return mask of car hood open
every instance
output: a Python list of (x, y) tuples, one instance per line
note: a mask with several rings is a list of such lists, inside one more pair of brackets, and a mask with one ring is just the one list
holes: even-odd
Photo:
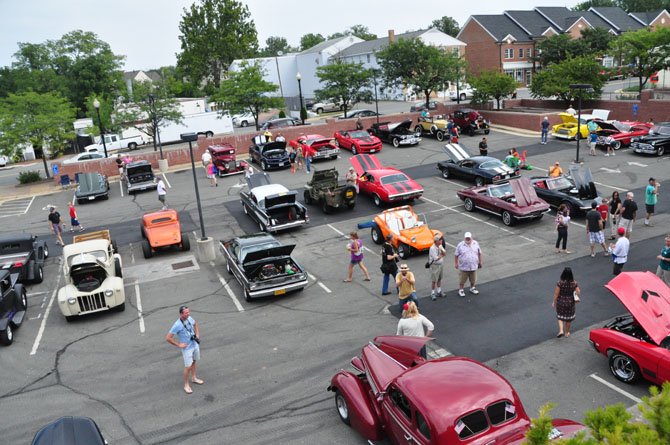
[(409, 368), (420, 356), (422, 348), (433, 338), (429, 337), (392, 336), (379, 336), (374, 338), (373, 343), (380, 349), (397, 361)]
[(530, 180), (524, 177), (523, 177), (510, 181), (510, 182), (518, 207), (524, 207), (543, 202), (545, 202), (537, 196), (534, 188), (530, 182)]
[(412, 120), (408, 119), (401, 122), (393, 123), (389, 123), (388, 126), (389, 131), (393, 132), (401, 128), (403, 128), (409, 131), (410, 131), (412, 124)]
[(449, 157), (453, 162), (458, 162), (471, 157), (463, 147), (458, 144), (454, 143), (449, 143), (444, 146), (443, 149)]
[(656, 344), (660, 345), (662, 341), (670, 335), (670, 288), (658, 277), (653, 272), (623, 272), (604, 286), (617, 297)]
[(351, 164), (354, 168), (356, 172), (359, 176), (368, 171), (379, 169), (383, 168), (381, 164), (375, 155), (365, 154), (360, 154), (358, 155), (352, 156), (349, 160)]
[(272, 247), (249, 252), (245, 256), (243, 260), (243, 265), (246, 266), (254, 262), (264, 259), (285, 257), (289, 257), (294, 249), (296, 245), (279, 245), (281, 246)]

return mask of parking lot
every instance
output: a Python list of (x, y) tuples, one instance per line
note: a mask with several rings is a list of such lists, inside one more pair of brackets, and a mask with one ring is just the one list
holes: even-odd
[[(28, 319), (18, 331), (13, 345), (0, 351), (3, 374), (0, 398), (6, 416), (0, 434), (6, 442), (27, 442), (39, 427), (62, 415), (88, 415), (94, 418), (111, 444), (294, 443), (361, 444), (362, 438), (338, 420), (332, 397), (326, 390), (332, 375), (343, 367), (376, 335), (395, 334), (397, 319), (394, 295), (382, 296), (379, 247), (372, 243), (368, 228), (359, 232), (366, 247), (365, 262), (373, 277), (368, 283), (356, 269), (353, 283), (342, 283), (349, 260), (346, 235), (380, 211), (367, 196), (360, 196), (354, 210), (325, 215), (311, 206), (309, 226), (277, 235), (282, 243), (297, 245), (293, 255), (309, 272), (309, 285), (304, 292), (246, 302), (240, 285), (227, 273), (220, 253), (213, 263), (198, 263), (195, 252), (165, 252), (145, 260), (141, 252), (140, 215), (160, 208), (155, 191), (126, 196), (115, 181), (108, 200), (77, 206), (80, 222), (89, 230), (109, 228), (122, 254), (127, 307), (125, 311), (94, 314), (67, 324), (57, 307), (56, 294), (62, 282), (60, 249), (48, 233), (45, 207), (53, 203), (64, 216), (73, 193), (71, 189), (0, 206), (4, 232), (24, 230), (47, 238), (51, 250), (42, 284), (29, 286)], [(466, 212), (455, 191), (470, 185), (463, 181), (442, 179), (434, 163), (446, 158), (439, 142), (426, 137), (418, 147), (395, 149), (387, 144), (378, 156), (382, 163), (400, 168), (424, 187), (424, 197), (414, 203), (415, 212), (424, 214), (430, 226), (445, 232), (447, 244), (455, 246), (469, 230), (484, 251), (484, 266), (480, 272), (479, 296), (457, 297), (456, 273), (448, 260), (445, 265), (447, 297), (432, 303), (428, 297), (430, 284), (423, 254), (406, 261), (416, 274), (421, 312), (436, 324), (434, 352), (470, 356), (496, 369), (515, 386), (531, 416), (548, 400), (558, 403), (553, 415), (582, 420), (585, 410), (620, 402), (632, 407), (648, 390), (647, 384), (625, 385), (611, 377), (606, 360), (588, 345), (588, 331), (626, 310), (603, 286), (612, 276), (608, 258), (588, 256), (584, 219), (577, 217), (570, 228), (570, 256), (554, 254), (554, 217), (508, 227), (497, 217), (483, 212)], [(667, 178), (668, 158), (639, 157), (623, 149), (614, 157), (588, 157), (583, 144), (581, 158), (591, 169), (601, 195), (632, 189), (641, 208), (647, 177)], [(238, 198), (242, 176), (220, 178), (219, 187), (209, 187), (201, 167), (198, 172), (206, 234), (218, 240), (256, 231), (256, 225), (243, 214)], [(201, 327), (202, 355), (198, 375), (206, 381), (187, 396), (181, 389), (181, 356), (164, 338), (181, 304), (187, 304)], [(566, 167), (575, 156), (574, 143), (555, 141), (540, 146), (538, 138), (494, 130), (489, 137), (489, 154), (502, 159), (509, 148), (525, 149), (533, 169), (523, 176), (540, 175), (556, 160)], [(570, 339), (555, 339), (556, 325), (550, 298), (563, 266), (573, 266), (584, 295)], [(635, 227), (628, 270), (656, 270), (656, 256), (668, 227), (670, 199), (661, 192), (654, 228)], [(193, 241), (200, 235), (191, 171), (165, 173), (170, 208), (178, 209), (183, 226)], [(309, 175), (285, 170), (271, 173), (273, 181), (300, 190)], [(312, 164), (316, 168), (336, 166), (343, 176), (351, 153), (342, 150), (339, 160)], [(481, 137), (464, 137), (461, 143), (473, 153)]]

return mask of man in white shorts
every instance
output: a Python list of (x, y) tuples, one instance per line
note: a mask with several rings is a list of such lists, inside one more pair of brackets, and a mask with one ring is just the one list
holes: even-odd
[(197, 369), (196, 364), (200, 359), (200, 351), (199, 347), (200, 339), (199, 325), (190, 315), (189, 307), (183, 306), (179, 307), (179, 318), (173, 325), (166, 337), (167, 342), (180, 348), (182, 353), (184, 364), (183, 376), (184, 390), (187, 394), (192, 394), (192, 389), (189, 382), (189, 374), (191, 378), (190, 382), (201, 385), (205, 382), (197, 377)]

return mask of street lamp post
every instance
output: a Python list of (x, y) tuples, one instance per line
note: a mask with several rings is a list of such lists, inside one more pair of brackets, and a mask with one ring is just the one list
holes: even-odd
[(579, 153), (580, 149), (581, 129), (581, 122), (582, 100), (582, 95), (583, 90), (588, 90), (592, 89), (592, 84), (571, 84), (569, 88), (578, 90), (578, 112), (576, 142), (577, 142), (575, 163), (580, 163)]
[(305, 124), (304, 120), (303, 109), (303, 99), (301, 87), (301, 76), (299, 72), (296, 75), (296, 79), (298, 83), (299, 90), (300, 110), (300, 117), (303, 125)]
[(96, 98), (93, 103), (94, 107), (96, 110), (96, 112), (98, 120), (98, 125), (103, 145), (104, 153), (106, 159), (108, 156), (105, 139), (102, 121), (101, 120), (99, 108), (100, 108), (100, 103), (98, 99)]
[(280, 91), (283, 100), (284, 96), (283, 89), (281, 80), (281, 76), (279, 68), (278, 60), (278, 56), (283, 56), (283, 52), (282, 51), (278, 51), (275, 57), (276, 66)]
[(375, 103), (376, 119), (378, 125), (379, 123), (379, 116), (378, 101), (377, 80), (377, 70), (373, 69), (374, 92), (375, 92)]
[(160, 132), (157, 120), (155, 102), (155, 98), (154, 94), (149, 94), (148, 99), (149, 104), (151, 109), (151, 113), (152, 123), (154, 131), (154, 142), (153, 140), (154, 147), (154, 151), (156, 151), (156, 138), (158, 143), (158, 148), (160, 152), (160, 159), (164, 159), (162, 150), (162, 146), (160, 136)]
[(192, 142), (197, 141), (198, 137), (197, 133), (184, 133), (180, 135), (181, 140), (189, 144), (190, 157), (192, 169), (195, 190), (199, 219), (201, 230), (201, 240), (204, 241), (207, 239), (205, 233), (205, 229), (200, 198), (197, 178), (196, 173), (193, 153), (192, 146)]

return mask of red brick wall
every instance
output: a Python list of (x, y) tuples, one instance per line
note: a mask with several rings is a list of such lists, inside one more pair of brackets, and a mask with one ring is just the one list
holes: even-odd
[(500, 69), (500, 47), (491, 35), (486, 32), (476, 21), (470, 20), (457, 38), (467, 44), (465, 51), (465, 57), (468, 63), (468, 70), (470, 74), (477, 74), (484, 70)]

